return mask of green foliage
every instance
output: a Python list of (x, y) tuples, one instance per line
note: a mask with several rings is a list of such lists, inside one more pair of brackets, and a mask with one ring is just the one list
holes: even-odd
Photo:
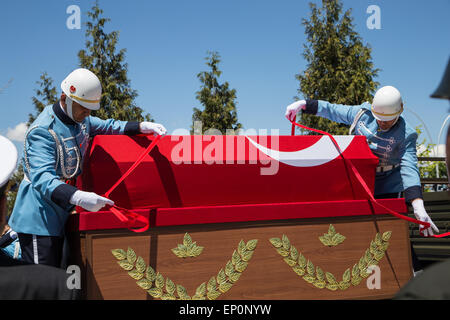
[[(371, 48), (363, 44), (361, 38), (355, 30), (350, 9), (343, 13), (343, 4), (338, 0), (322, 0), (322, 7), (318, 8), (315, 4), (310, 3), (311, 15), (309, 19), (302, 19), (302, 23), (305, 27), (305, 32), (307, 36), (308, 45), (304, 45), (304, 51), (303, 56), (307, 62), (307, 67), (303, 73), (295, 75), (300, 83), (299, 93), (306, 99), (320, 99), (335, 103), (347, 105), (359, 105), (366, 101), (372, 101), (372, 97), (378, 84), (372, 79), (377, 76), (379, 69), (375, 69), (371, 59)], [(326, 119), (311, 115), (302, 114), (300, 122), (307, 126), (322, 130), (334, 134), (348, 134), (348, 126), (330, 121)]]
[[(447, 178), (447, 172), (446, 165), (445, 161), (420, 161), (418, 164), (421, 179), (422, 178), (437, 178), (439, 173), (439, 178)], [(431, 143), (427, 143), (426, 139), (423, 139), (419, 145), (423, 147), (418, 150), (417, 157), (433, 157), (432, 150), (437, 146)], [(420, 139), (421, 131), (421, 125), (414, 127)], [(433, 187), (425, 186), (424, 191), (426, 192), (430, 191), (434, 191)]]
[(229, 89), (228, 81), (220, 85), (218, 79), (222, 72), (217, 68), (220, 61), (220, 55), (216, 52), (208, 52), (208, 56), (205, 58), (206, 64), (210, 69), (209, 71), (200, 72), (197, 76), (202, 84), (200, 89), (197, 93), (196, 97), (204, 107), (204, 109), (193, 108), (191, 134), (194, 133), (194, 122), (198, 121), (202, 122), (202, 133), (209, 129), (218, 129), (224, 135), (227, 129), (237, 130), (243, 127), (238, 121), (236, 107), (236, 89)]
[(127, 121), (153, 121), (151, 115), (147, 114), (143, 115), (143, 110), (135, 104), (134, 100), (138, 96), (137, 91), (132, 89), (127, 74), (128, 63), (124, 63), (125, 57), (126, 49), (122, 49), (116, 53), (116, 46), (118, 42), (119, 32), (113, 31), (109, 33), (105, 33), (105, 24), (111, 20), (102, 16), (103, 11), (97, 2), (87, 14), (90, 19), (86, 24), (86, 48), (78, 52), (80, 67), (88, 69), (98, 76), (103, 88), (100, 110), (92, 112), (92, 115), (105, 119), (110, 118)]
[(32, 125), (31, 124), (36, 118), (43, 110), (47, 106), (55, 103), (58, 99), (56, 87), (53, 84), (53, 79), (46, 73), (48, 72), (43, 72), (40, 77), (40, 80), (35, 82), (37, 83), (39, 89), (35, 89), (36, 96), (33, 96), (32, 99), (33, 104), (37, 114), (29, 114), (29, 119), (27, 125), (28, 126)]

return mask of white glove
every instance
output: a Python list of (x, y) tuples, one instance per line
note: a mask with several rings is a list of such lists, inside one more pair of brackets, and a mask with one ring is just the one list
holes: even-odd
[(294, 121), (296, 116), (300, 109), (305, 110), (306, 108), (306, 101), (304, 100), (299, 100), (287, 106), (285, 116), (289, 121)]
[(114, 202), (111, 200), (100, 196), (95, 193), (91, 192), (86, 192), (78, 190), (71, 196), (70, 203), (74, 205), (79, 206), (90, 212), (97, 212), (106, 205), (114, 206)]
[(168, 132), (167, 131), (163, 125), (157, 123), (149, 122), (141, 122), (140, 121), (139, 126), (141, 133), (147, 134), (151, 134), (152, 133), (155, 135), (164, 135)]
[[(439, 230), (433, 222), (427, 213), (424, 206), (423, 200), (419, 198), (416, 199), (412, 201), (412, 205), (414, 210), (414, 214), (417, 220), (430, 223), (430, 228), (427, 229), (423, 232), (425, 237), (434, 235), (433, 230), (437, 233), (439, 233)], [(418, 229), (422, 229), (424, 228), (421, 224)]]

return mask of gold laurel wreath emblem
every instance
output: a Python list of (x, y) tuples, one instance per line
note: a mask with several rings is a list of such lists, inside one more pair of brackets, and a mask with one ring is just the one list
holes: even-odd
[(282, 256), (284, 261), (292, 268), (295, 273), (309, 283), (320, 289), (326, 288), (332, 291), (339, 289), (344, 290), (348, 289), (351, 285), (356, 286), (360, 284), (363, 279), (369, 277), (368, 268), (372, 265), (377, 265), (384, 256), (389, 244), (389, 240), (392, 233), (390, 230), (380, 235), (378, 232), (375, 237), (371, 242), (370, 247), (366, 250), (364, 255), (360, 258), (358, 263), (354, 264), (352, 268), (348, 268), (342, 275), (342, 280), (338, 281), (332, 273), (323, 271), (320, 267), (314, 265), (311, 261), (306, 259), (290, 242), (287, 236), (283, 235), (281, 239), (272, 237), (269, 241), (276, 249), (278, 253)]
[(225, 267), (221, 269), (216, 276), (211, 277), (208, 282), (204, 282), (198, 286), (193, 296), (188, 295), (187, 291), (183, 286), (176, 284), (167, 277), (165, 278), (160, 273), (156, 273), (152, 267), (147, 265), (142, 257), (137, 257), (133, 249), (129, 247), (127, 251), (120, 249), (115, 249), (111, 250), (114, 257), (118, 260), (117, 262), (136, 282), (139, 287), (145, 290), (154, 298), (159, 298), (163, 300), (215, 300), (223, 293), (227, 292), (239, 279), (244, 270), (246, 269), (256, 247), (258, 240), (254, 239), (245, 243), (242, 239), (239, 243), (237, 250), (234, 250), (231, 259), (227, 262)]
[(319, 237), (319, 240), (326, 246), (333, 247), (331, 246), (336, 246), (343, 242), (346, 238), (346, 237), (336, 232), (334, 227), (331, 223), (328, 230), (328, 232)]
[(192, 242), (192, 240), (191, 236), (187, 233), (185, 233), (183, 240), (183, 244), (178, 244), (178, 247), (176, 248), (171, 249), (174, 254), (178, 257), (183, 258), (192, 257), (196, 257), (200, 255), (203, 251), (204, 247), (200, 246), (197, 246), (196, 242)]

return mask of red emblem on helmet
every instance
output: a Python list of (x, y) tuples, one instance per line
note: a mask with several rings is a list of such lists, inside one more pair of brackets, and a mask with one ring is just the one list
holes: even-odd
[(76, 92), (76, 88), (74, 86), (70, 86), (70, 91), (71, 93), (75, 93)]

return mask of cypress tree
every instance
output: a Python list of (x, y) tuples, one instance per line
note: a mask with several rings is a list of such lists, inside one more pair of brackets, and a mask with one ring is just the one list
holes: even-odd
[(209, 129), (217, 129), (224, 135), (230, 129), (235, 131), (243, 127), (238, 121), (236, 106), (236, 89), (229, 89), (229, 83), (227, 82), (220, 84), (218, 79), (222, 73), (218, 67), (221, 60), (218, 52), (208, 52), (208, 56), (205, 58), (209, 71), (200, 72), (197, 76), (201, 83), (201, 88), (196, 93), (196, 97), (204, 107), (204, 109), (193, 108), (191, 132), (197, 134), (200, 132), (194, 132), (194, 126), (196, 121), (201, 121), (202, 125), (202, 133)]
[(109, 33), (105, 33), (105, 25), (111, 19), (102, 17), (103, 11), (99, 6), (98, 1), (87, 14), (90, 19), (86, 24), (86, 30), (85, 34), (87, 39), (85, 43), (86, 49), (83, 49), (78, 52), (79, 63), (80, 67), (88, 69), (97, 75), (102, 85), (101, 109), (93, 111), (91, 115), (104, 119), (110, 118), (127, 121), (153, 121), (150, 114), (143, 115), (143, 111), (134, 101), (138, 94), (136, 90), (132, 89), (127, 75), (128, 69), (128, 64), (124, 62), (125, 58), (126, 49), (122, 49), (117, 52), (116, 48), (119, 36), (119, 31), (113, 31)]
[[(359, 105), (366, 101), (371, 102), (378, 83), (374, 81), (380, 69), (375, 69), (371, 56), (371, 49), (369, 45), (364, 45), (362, 39), (356, 31), (350, 9), (343, 13), (343, 6), (340, 0), (322, 0), (322, 7), (318, 8), (316, 4), (310, 3), (311, 14), (309, 19), (302, 19), (308, 43), (304, 47), (303, 56), (307, 62), (307, 69), (296, 76), (300, 83), (298, 91), (305, 99), (318, 99), (340, 104), (351, 105)], [(299, 122), (307, 126), (322, 130), (334, 134), (348, 134), (348, 126), (312, 115), (302, 114)]]

